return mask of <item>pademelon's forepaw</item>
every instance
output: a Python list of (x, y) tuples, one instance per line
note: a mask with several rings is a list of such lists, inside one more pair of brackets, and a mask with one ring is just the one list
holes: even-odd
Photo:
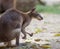
[(26, 39), (26, 36), (25, 36), (23, 37), (22, 38), (22, 39)]
[(33, 33), (31, 33), (30, 35), (32, 38), (33, 34)]

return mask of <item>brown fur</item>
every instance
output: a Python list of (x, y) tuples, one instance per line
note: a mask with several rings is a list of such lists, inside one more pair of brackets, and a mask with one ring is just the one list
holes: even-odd
[[(19, 40), (20, 30), (18, 32), (17, 29), (22, 29), (21, 28), (23, 22), (22, 18), (23, 19), (21, 14), (18, 10), (14, 9), (9, 9), (4, 13), (3, 13), (0, 19), (0, 42), (9, 42), (15, 38), (16, 38), (16, 45), (19, 45)], [(16, 31), (15, 32), (15, 30), (16, 30)]]
[[(3, 42), (9, 42), (15, 38), (16, 38), (16, 45), (19, 45), (19, 36), (21, 31), (24, 35), (23, 39), (24, 38), (25, 40), (26, 36), (27, 31), (26, 33), (25, 29), (30, 23), (32, 18), (37, 18), (35, 19), (42, 20), (44, 18), (40, 16), (41, 15), (35, 12), (35, 8), (26, 13), (21, 12), (16, 9), (12, 8), (13, 9), (9, 9), (4, 13), (3, 13), (0, 19), (0, 41)], [(28, 33), (31, 37), (32, 35)], [(3, 35), (4, 35), (4, 36), (3, 37)]]
[[(0, 12), (3, 12), (11, 8), (15, 8), (16, 10), (16, 1), (18, 0), (0, 0), (0, 3), (1, 7), (0, 8), (1, 8)], [(31, 34), (27, 33), (31, 36), (33, 35)], [(24, 32), (26, 31), (21, 31)], [(8, 4), (9, 4), (9, 5), (8, 6)], [(20, 13), (21, 13), (21, 12), (20, 11)], [(25, 22), (24, 21), (24, 23), (25, 23)], [(24, 24), (23, 23), (23, 25), (24, 25)], [(24, 33), (24, 35), (25, 35), (25, 34)]]

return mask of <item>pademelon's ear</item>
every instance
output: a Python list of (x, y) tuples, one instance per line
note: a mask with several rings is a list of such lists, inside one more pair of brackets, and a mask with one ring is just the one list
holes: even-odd
[(35, 11), (36, 8), (32, 8), (30, 11), (31, 13)]
[(31, 10), (26, 13), (30, 14), (28, 13), (33, 13), (34, 12), (36, 8), (32, 8)]

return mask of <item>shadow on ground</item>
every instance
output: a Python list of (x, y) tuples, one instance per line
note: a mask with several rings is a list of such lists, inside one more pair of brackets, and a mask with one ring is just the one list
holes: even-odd
[(43, 47), (38, 44), (34, 43), (20, 43), (20, 45), (15, 47), (8, 47), (10, 48), (6, 47), (0, 47), (0, 49), (49, 49), (47, 47)]

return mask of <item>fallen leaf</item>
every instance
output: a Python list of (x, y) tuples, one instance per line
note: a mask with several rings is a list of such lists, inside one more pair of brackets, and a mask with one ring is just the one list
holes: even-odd
[(42, 39), (34, 39), (34, 41), (38, 42)]
[(53, 36), (60, 36), (60, 33), (58, 33)]
[(43, 45), (40, 47), (45, 48), (51, 48), (51, 46), (49, 45)]

